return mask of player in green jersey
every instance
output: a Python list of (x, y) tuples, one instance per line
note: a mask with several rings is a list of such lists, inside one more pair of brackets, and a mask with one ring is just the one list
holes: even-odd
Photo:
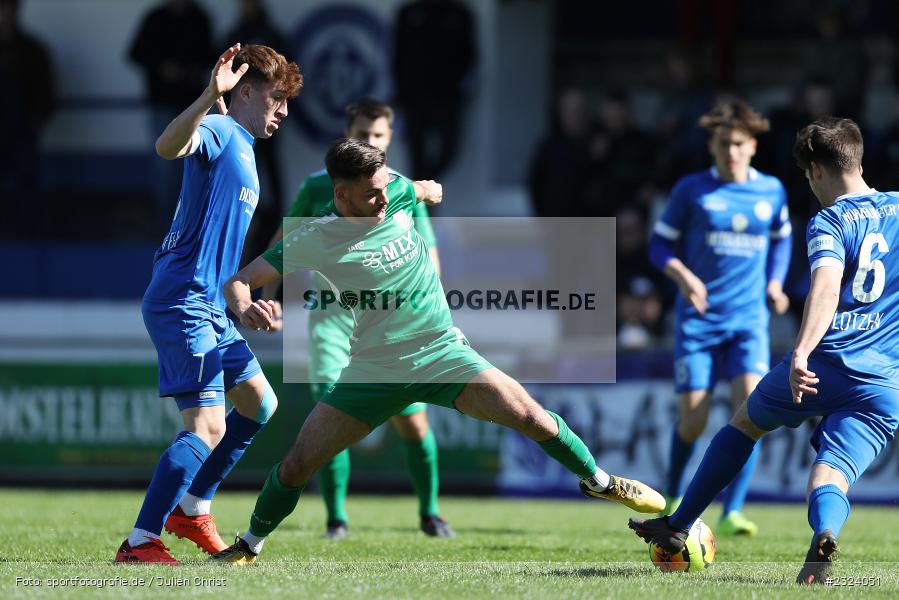
[(359, 140), (345, 139), (333, 144), (324, 161), (334, 184), (334, 200), (322, 216), (307, 219), (276, 245), (236, 274), (222, 288), (230, 308), (245, 326), (261, 329), (272, 327), (274, 316), (271, 304), (252, 301), (251, 291), (300, 268), (318, 271), (336, 293), (358, 291), (358, 303), (344, 305), (354, 320), (351, 359), (337, 381), (311, 411), (286, 457), (272, 469), (254, 507), (248, 531), (227, 549), (211, 557), (213, 561), (243, 564), (255, 561), (268, 535), (294, 510), (303, 489), (314, 472), (334, 456), (414, 401), (422, 401), (458, 410), (464, 414), (510, 427), (538, 443), (548, 455), (579, 477), (583, 494), (615, 501), (641, 512), (657, 512), (664, 507), (664, 497), (643, 483), (610, 475), (598, 467), (588, 448), (560, 416), (542, 408), (520, 384), (491, 365), (473, 350), (453, 322), (441, 283), (421, 237), (412, 225), (412, 212), (417, 202), (412, 182), (387, 170), (383, 151)]
[[(417, 401), (389, 419), (403, 443), (407, 464), (419, 502), (420, 527), (425, 534), (437, 537), (452, 537), (455, 533), (439, 514), (438, 497), (438, 455), (436, 439), (429, 426), (425, 404)], [(327, 310), (313, 310), (309, 312), (309, 373), (313, 398), (318, 400), (337, 379), (341, 371), (349, 363), (350, 341), (354, 325), (352, 316), (335, 303)], [(348, 531), (348, 518), (345, 502), (350, 472), (350, 456), (348, 448), (339, 453), (319, 470), (319, 483), (327, 514), (325, 538), (335, 540), (345, 539)], [(386, 152), (392, 139), (394, 111), (390, 106), (371, 98), (364, 98), (347, 106), (345, 133), (347, 137), (363, 140)], [(327, 208), (334, 198), (333, 183), (326, 170), (322, 169), (306, 178), (287, 214), (287, 218), (307, 218), (319, 214)], [(435, 238), (425, 203), (419, 201), (413, 212), (414, 226), (423, 239), (439, 274), (439, 261)], [(441, 194), (440, 186), (431, 181), (413, 182), (417, 198), (422, 199)], [(329, 290), (327, 282), (317, 273), (314, 277), (314, 287), (318, 290)], [(265, 287), (262, 297), (274, 297), (278, 287), (276, 283)], [(269, 246), (274, 246), (285, 234), (283, 227), (277, 231)]]

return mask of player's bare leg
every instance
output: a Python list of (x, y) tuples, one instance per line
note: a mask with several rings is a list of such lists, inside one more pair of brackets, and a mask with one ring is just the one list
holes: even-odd
[(407, 466), (412, 477), (419, 503), (420, 529), (427, 535), (433, 537), (454, 537), (455, 533), (446, 520), (440, 516), (437, 498), (439, 485), (437, 447), (433, 433), (430, 429), (426, 409), (407, 415), (396, 415), (389, 420), (401, 439), (406, 453)]
[(546, 410), (516, 381), (494, 367), (481, 372), (466, 385), (455, 401), (456, 408), (465, 414), (480, 419), (495, 422), (514, 429), (538, 443), (546, 453), (581, 478), (581, 490), (585, 495), (615, 501), (639, 512), (659, 512), (664, 506), (664, 498), (656, 491), (640, 482), (609, 475), (596, 466), (594, 458), (579, 437), (568, 429), (567, 424), (557, 415)]
[(693, 453), (694, 444), (704, 431), (707, 423), (711, 401), (711, 393), (706, 389), (684, 391), (678, 395), (678, 406), (679, 412), (672, 436), (665, 494), (666, 505), (660, 516), (673, 513), (677, 508), (681, 500), (683, 472)]
[(295, 508), (304, 486), (316, 471), (339, 452), (365, 437), (370, 431), (369, 424), (329, 405), (318, 401), (304, 423), (292, 447), (282, 461), (272, 469), (258, 498), (251, 518), (249, 530), (231, 546), (213, 556), (210, 560), (240, 564), (254, 562), (266, 538)]

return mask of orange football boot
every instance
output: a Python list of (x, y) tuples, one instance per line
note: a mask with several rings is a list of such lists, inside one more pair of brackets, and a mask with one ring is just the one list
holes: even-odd
[(148, 538), (146, 542), (133, 547), (128, 543), (127, 537), (118, 550), (114, 562), (133, 563), (153, 563), (173, 565), (180, 563), (168, 553), (169, 548), (166, 547), (159, 538)]
[(208, 514), (193, 516), (187, 516), (178, 505), (174, 510), (165, 522), (165, 530), (179, 538), (190, 540), (196, 544), (200, 549), (209, 554), (215, 554), (229, 547), (219, 535), (213, 517)]

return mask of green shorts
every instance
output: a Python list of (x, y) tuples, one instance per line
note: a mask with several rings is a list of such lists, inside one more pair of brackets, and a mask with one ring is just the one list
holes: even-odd
[[(350, 352), (350, 343), (349, 339), (352, 332), (352, 326), (344, 322), (344, 319), (321, 319), (310, 322), (310, 339), (309, 372), (312, 397), (317, 400), (321, 399), (339, 378), (341, 371), (348, 365)], [(401, 416), (410, 416), (426, 410), (427, 404), (420, 402), (413, 402), (397, 414)]]
[(369, 424), (372, 430), (395, 414), (407, 414), (414, 402), (418, 401), (455, 409), (454, 401), (464, 386), (477, 374), (493, 366), (470, 347), (467, 340), (456, 327), (445, 332), (389, 345), (351, 355), (350, 363), (342, 372), (337, 382), (320, 400)]

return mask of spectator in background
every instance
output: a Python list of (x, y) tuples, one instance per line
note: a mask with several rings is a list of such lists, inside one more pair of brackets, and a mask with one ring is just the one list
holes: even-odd
[(529, 168), (528, 185), (533, 212), (537, 217), (584, 216), (587, 210), (583, 203), (591, 167), (590, 160), (590, 140), (594, 127), (586, 94), (580, 88), (569, 87), (561, 90), (556, 97), (552, 128), (540, 143)]
[[(183, 109), (194, 101), (203, 89), (208, 72), (217, 55), (212, 43), (212, 32), (208, 16), (194, 0), (166, 0), (148, 13), (141, 22), (129, 52), (130, 59), (144, 71), (150, 114), (151, 139), (155, 139)], [(154, 157), (154, 193), (157, 222), (156, 227), (160, 232), (166, 230), (173, 216), (181, 183), (181, 169), (178, 163)]]
[[(257, 166), (260, 177), (260, 200), (244, 246), (244, 257), (252, 258), (262, 253), (268, 246), (269, 232), (280, 228), (284, 201), (277, 138), (271, 137), (266, 139), (257, 139), (255, 147)], [(263, 0), (238, 0), (240, 13), (237, 22), (227, 35), (223, 45), (228, 46), (236, 43), (265, 45), (286, 56), (290, 56), (287, 40), (271, 21)]]
[[(892, 190), (899, 189), (899, 96), (893, 100), (893, 117), (887, 129), (881, 133), (876, 145), (872, 144), (873, 148), (865, 147), (865, 175), (872, 173), (870, 180), (875, 187), (882, 190), (887, 189)], [(866, 140), (875, 137), (866, 135)]]
[(395, 26), (393, 73), (396, 90), (396, 103), (401, 109), (405, 118), (406, 134), (410, 154), (413, 180), (440, 179), (455, 157), (464, 126), (463, 117), (466, 102), (472, 94), (473, 71), (477, 57), (475, 21), (470, 11), (464, 3), (457, 0), (415, 0), (402, 6), (398, 13)]
[(667, 188), (685, 173), (700, 170), (706, 165), (704, 157), (708, 133), (694, 126), (714, 100), (715, 92), (706, 83), (694, 60), (681, 52), (672, 52), (665, 56), (663, 63), (662, 96), (660, 102), (660, 111), (656, 118), (657, 126), (656, 134), (660, 137), (659, 144), (664, 151), (660, 158), (662, 178)]
[(634, 350), (647, 348), (662, 333), (663, 303), (661, 292), (666, 283), (658, 270), (654, 268), (649, 259), (646, 241), (646, 219), (641, 211), (633, 207), (620, 208), (616, 215), (616, 272), (618, 344), (621, 349)]
[(660, 169), (656, 141), (634, 123), (630, 99), (624, 91), (616, 90), (602, 96), (598, 106), (598, 127), (590, 140), (590, 159), (593, 164), (586, 199), (591, 205), (589, 211), (590, 216), (614, 216), (621, 207), (635, 203), (645, 208), (658, 193), (655, 185)]
[(827, 0), (816, 6), (815, 23), (817, 38), (810, 48), (805, 70), (815, 78), (828, 84), (833, 91), (835, 113), (858, 121), (864, 111), (865, 97), (871, 60), (866, 53), (861, 36), (853, 35), (849, 11), (851, 6), (855, 10), (854, 3)]
[[(793, 228), (797, 231), (804, 231), (808, 222), (818, 211), (818, 203), (809, 190), (806, 179), (796, 170), (792, 150), (796, 132), (811, 122), (833, 113), (835, 109), (834, 91), (825, 79), (811, 78), (802, 82), (797, 88), (789, 105), (773, 110), (770, 117), (771, 129), (766, 135), (765, 143), (761, 145), (756, 162), (761, 170), (778, 178), (785, 186)], [(789, 312), (797, 321), (801, 321), (810, 279), (809, 262), (802, 260), (791, 261), (784, 285), (784, 291), (790, 299)], [(793, 236), (791, 255), (804, 257), (807, 253), (804, 236)]]
[(21, 28), (18, 20), (20, 4), (19, 0), (0, 0), (0, 74), (5, 90), (0, 97), (0, 111), (4, 116), (0, 130), (4, 142), (0, 151), (0, 191), (13, 210), (1, 221), (0, 234), (28, 239), (37, 235), (38, 147), (40, 137), (55, 107), (55, 83), (51, 59), (43, 44)]
[(739, 22), (739, 0), (679, 0), (679, 31), (682, 44), (692, 56), (699, 56), (702, 52), (701, 44), (707, 32), (712, 32), (715, 39), (715, 71), (717, 87), (728, 91), (733, 86), (735, 45), (737, 27)]

